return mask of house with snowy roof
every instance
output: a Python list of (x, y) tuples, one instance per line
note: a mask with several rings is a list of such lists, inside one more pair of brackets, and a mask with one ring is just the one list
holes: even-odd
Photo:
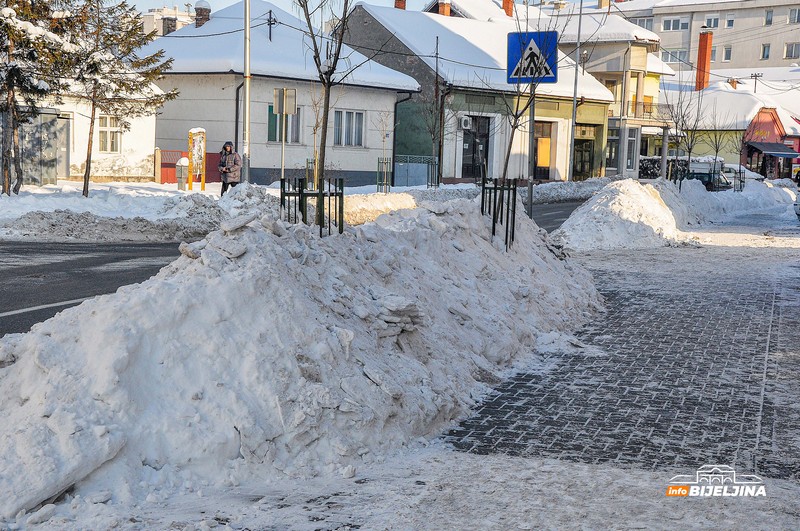
[[(282, 130), (285, 130), (285, 174), (304, 176), (314, 156), (320, 133), (322, 91), (310, 46), (303, 30), (305, 23), (270, 2), (250, 0), (251, 24), (250, 181), (264, 185), (281, 178)], [(195, 128), (205, 128), (208, 153), (218, 152), (226, 141), (233, 141), (237, 150), (242, 151), (243, 128), (244, 16), (243, 2), (239, 2), (216, 12), (207, 7), (197, 16), (195, 25), (185, 27), (154, 41), (153, 48), (165, 50), (165, 56), (175, 59), (171, 68), (158, 83), (166, 90), (176, 88), (181, 92), (178, 98), (165, 104), (156, 124), (156, 142), (161, 151), (186, 151), (189, 131)], [(414, 79), (372, 61), (346, 46), (341, 60), (342, 82), (332, 90), (329, 126), (326, 177), (345, 177), (348, 184), (374, 184), (379, 158), (391, 157), (394, 134), (393, 124), (398, 93), (415, 93), (420, 87)], [(274, 100), (274, 89), (295, 89), (297, 102), (295, 114), (288, 115), (284, 128)], [(206, 158), (206, 179), (219, 180), (213, 155)]]
[[(727, 81), (714, 81), (692, 97), (687, 97), (688, 92), (695, 91), (695, 81), (679, 77), (664, 85), (665, 96), (668, 100), (689, 102), (688, 111), (693, 114), (688, 121), (696, 131), (698, 141), (692, 149), (692, 156), (714, 155), (723, 158), (726, 163), (739, 163), (751, 170), (770, 178), (792, 178), (800, 167), (800, 117), (784, 107), (773, 97), (765, 93), (762, 86), (754, 92), (752, 84), (741, 83), (732, 78)], [(672, 148), (679, 155), (685, 155), (680, 149), (679, 142), (672, 142)], [(693, 113), (698, 113), (696, 120)]]
[[(358, 3), (350, 14), (346, 42), (386, 66), (409, 74), (421, 84), (421, 93), (398, 105), (396, 157), (427, 157), (440, 160), (442, 177), (446, 180), (473, 180), (483, 176), (500, 178), (511, 134), (509, 102), (530, 97), (528, 86), (518, 93), (519, 86), (507, 82), (508, 26), (497, 23), (416, 11), (406, 11), (401, 0), (392, 8)], [(557, 83), (542, 83), (535, 87), (534, 123), (532, 128), (529, 119), (513, 136), (508, 177), (560, 180), (568, 179), (574, 88), (577, 80), (577, 111), (576, 146), (578, 150), (576, 179), (603, 175), (608, 111), (614, 97), (607, 88), (582, 69), (576, 70), (570, 59), (558, 51)], [(426, 118), (437, 111), (442, 115), (439, 135), (431, 134)], [(444, 104), (437, 104), (438, 96), (443, 96)]]
[[(515, 3), (511, 0), (451, 0), (446, 3), (432, 0), (422, 9), (428, 12), (492, 22), (507, 26), (509, 31), (557, 31), (559, 36), (559, 49), (608, 88), (614, 95), (614, 102), (609, 108), (608, 139), (605, 157), (606, 173), (638, 176), (639, 155), (665, 154), (661, 148), (672, 124), (667, 106), (659, 101), (660, 77), (675, 75), (674, 71), (657, 56), (661, 40), (658, 35), (611, 12), (593, 13), (579, 11), (575, 4), (566, 4), (555, 10), (552, 5), (540, 4), (536, 6)], [(581, 149), (581, 142), (576, 142), (576, 161), (586, 156)], [(576, 56), (580, 42), (580, 57)]]

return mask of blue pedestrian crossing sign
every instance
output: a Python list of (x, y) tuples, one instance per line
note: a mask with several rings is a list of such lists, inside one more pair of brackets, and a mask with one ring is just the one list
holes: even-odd
[(557, 55), (558, 33), (554, 31), (545, 31), (543, 32), (517, 32), (508, 34), (507, 69), (507, 80), (508, 84), (529, 83), (557, 83), (557, 65), (558, 59)]

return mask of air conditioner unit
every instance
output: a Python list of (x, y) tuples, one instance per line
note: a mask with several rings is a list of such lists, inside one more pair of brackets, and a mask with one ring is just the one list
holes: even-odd
[(459, 125), (460, 129), (465, 130), (471, 130), (472, 128), (472, 118), (469, 116), (461, 116), (459, 119)]

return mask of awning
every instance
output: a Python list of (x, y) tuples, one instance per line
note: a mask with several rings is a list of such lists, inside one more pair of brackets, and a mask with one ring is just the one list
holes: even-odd
[(794, 158), (800, 157), (800, 154), (784, 144), (778, 143), (754, 142), (748, 142), (747, 144), (757, 150), (762, 152), (763, 154), (777, 157)]

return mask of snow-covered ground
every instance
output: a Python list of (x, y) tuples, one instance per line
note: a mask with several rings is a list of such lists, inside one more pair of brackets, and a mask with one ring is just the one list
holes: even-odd
[[(93, 232), (75, 224), (64, 238), (132, 239), (138, 229), (164, 239), (163, 227), (122, 228), (108, 219), (175, 222), (171, 239), (197, 239), (182, 247), (184, 255), (149, 281), (80, 304), (24, 333), (0, 338), (0, 491), (0, 525), (13, 529), (263, 529), (315, 529), (321, 519), (340, 518), (342, 530), (353, 522), (367, 529), (685, 527), (767, 521), (776, 528), (797, 528), (797, 490), (786, 482), (768, 480), (768, 500), (715, 499), (675, 504), (663, 497), (667, 478), (657, 473), (556, 461), (457, 453), (431, 440), (463, 416), (489, 388), (516, 369), (538, 367), (535, 352), (589, 320), (601, 302), (586, 270), (573, 259), (563, 259), (542, 231), (520, 216), (514, 245), (508, 253), (491, 235), (474, 199), (437, 200), (474, 195), (474, 188), (352, 197), (348, 214), (355, 223), (342, 235), (319, 238), (311, 228), (278, 222), (276, 190), (242, 184), (218, 202), (213, 188), (206, 195), (168, 192), (156, 185), (111, 185), (94, 188), (88, 201), (63, 186), (25, 192), (22, 197), (0, 199), (2, 237), (49, 238), (49, 233), (26, 228), (41, 210), (50, 212), (49, 227), (70, 223), (69, 207), (92, 216)], [(609, 184), (569, 219), (558, 238), (578, 256), (582, 249), (660, 246), (677, 243), (798, 248), (796, 235), (781, 233), (794, 227), (793, 190), (749, 183), (746, 192), (712, 194), (687, 182), (679, 192), (672, 183), (622, 181)], [(198, 230), (190, 237), (178, 232), (183, 226)], [(749, 227), (736, 220), (749, 211)]]

